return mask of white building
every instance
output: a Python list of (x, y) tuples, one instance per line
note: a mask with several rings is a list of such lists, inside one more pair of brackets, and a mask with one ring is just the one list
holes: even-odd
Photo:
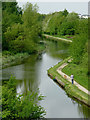
[(88, 19), (89, 15), (82, 15), (81, 18)]

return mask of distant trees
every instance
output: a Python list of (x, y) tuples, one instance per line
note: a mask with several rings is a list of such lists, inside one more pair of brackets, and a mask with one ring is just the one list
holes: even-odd
[(44, 20), (45, 23), (46, 21), (46, 26), (44, 22), (44, 24), (43, 26), (45, 26), (45, 27), (43, 31), (44, 33), (52, 35), (65, 36), (74, 36), (73, 39), (73, 41), (71, 45), (70, 46), (70, 52), (72, 57), (74, 58), (73, 61), (75, 64), (79, 64), (81, 62), (87, 51), (88, 41), (87, 43), (88, 37), (88, 19), (80, 19), (77, 13), (73, 12), (69, 13), (66, 9), (64, 11), (56, 12), (46, 16), (46, 17)]
[(79, 18), (77, 13), (71, 12), (73, 13), (69, 13), (65, 19), (66, 20), (62, 23), (61, 28), (60, 34), (63, 35), (75, 35), (75, 34), (77, 27)]
[[(48, 16), (49, 17), (49, 21), (47, 20), (46, 22), (48, 22), (48, 23), (46, 23), (47, 24), (46, 29), (43, 31), (47, 33), (50, 33), (51, 35), (55, 35), (59, 33), (61, 25), (64, 19), (65, 19), (66, 13), (63, 12), (57, 12), (52, 14), (52, 15)], [(46, 18), (46, 19), (48, 19)]]
[(48, 23), (48, 20), (47, 20), (48, 24), (45, 30), (43, 31), (46, 33), (48, 33), (52, 35), (60, 35), (58, 36), (63, 35), (75, 35), (78, 23), (79, 18), (77, 13), (71, 12), (73, 13), (69, 13), (66, 9), (64, 11), (56, 12), (50, 15), (50, 17), (48, 19), (50, 19)]
[(87, 49), (88, 45), (87, 47), (88, 43), (87, 45), (88, 39), (88, 35), (86, 34), (80, 34), (76, 36), (73, 41), (71, 45), (71, 49), (70, 49), (72, 57), (73, 57), (73, 62), (76, 64), (82, 63), (81, 62), (85, 53), (88, 52)]
[(70, 52), (71, 50), (71, 54), (74, 59), (73, 62), (77, 64), (81, 63), (83, 58), (84, 58), (85, 54), (89, 53), (88, 52), (88, 20), (86, 19), (80, 19), (79, 22), (77, 29), (77, 33), (71, 45)]

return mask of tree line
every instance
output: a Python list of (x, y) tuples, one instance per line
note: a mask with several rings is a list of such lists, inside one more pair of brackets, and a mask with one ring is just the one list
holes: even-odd
[(40, 39), (42, 31), (42, 22), (43, 16), (38, 13), (38, 9), (37, 5), (32, 5), (31, 3), (27, 3), (22, 9), (19, 7), (17, 2), (3, 2), (2, 5), (2, 47), (3, 51), (9, 51), (15, 53), (22, 52), (26, 52), (30, 54), (30, 53), (37, 52), (38, 50), (38, 46)]
[(43, 15), (45, 14), (39, 14), (38, 11), (38, 7), (35, 3), (35, 5), (30, 4), (32, 3), (27, 3), (22, 9), (19, 7), (17, 2), (3, 2), (2, 5), (2, 47), (3, 51), (9, 51), (12, 53), (21, 53), (26, 52), (30, 54), (30, 53), (34, 53), (38, 51), (39, 47), (38, 48), (41, 39), (42, 33), (48, 34), (51, 35), (63, 36), (67, 36), (67, 38), (73, 38), (73, 41), (70, 48), (70, 52), (73, 58), (74, 58), (74, 62), (77, 64), (79, 64), (85, 52), (87, 52), (87, 48), (88, 44), (87, 40), (88, 38), (88, 19), (83, 19), (79, 18), (78, 14), (74, 12), (69, 13), (66, 9), (63, 11), (55, 12), (51, 14)]
[(88, 49), (88, 19), (81, 19), (78, 15), (77, 13), (73, 12), (69, 13), (66, 9), (63, 11), (57, 12), (51, 13), (53, 14), (48, 14), (45, 18), (43, 22), (43, 33), (46, 34), (62, 37), (65, 36), (67, 38), (73, 38), (73, 41), (71, 45), (70, 46), (70, 53), (73, 58), (73, 62), (77, 64), (81, 63), (82, 60), (85, 55), (83, 54), (87, 54), (88, 50), (87, 47)]

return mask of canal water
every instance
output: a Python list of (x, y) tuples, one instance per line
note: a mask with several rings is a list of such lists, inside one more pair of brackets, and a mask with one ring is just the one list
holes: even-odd
[(47, 71), (48, 69), (64, 59), (69, 56), (69, 44), (61, 41), (59, 42), (51, 41), (47, 41), (46, 43), (47, 45), (46, 52), (43, 53), (38, 56), (39, 55), (32, 55), (22, 64), (6, 68), (7, 69), (3, 69), (3, 80), (9, 79), (12, 73), (15, 76), (18, 82), (17, 86), (16, 88), (18, 93), (22, 93), (28, 90), (32, 91), (36, 91), (39, 87), (39, 93), (46, 97), (43, 98), (45, 99), (40, 102), (41, 106), (45, 108), (46, 112), (47, 113), (45, 117), (48, 118), (85, 118), (88, 116), (88, 112), (89, 108), (83, 104), (79, 103), (68, 96), (64, 90), (59, 86), (47, 75)]

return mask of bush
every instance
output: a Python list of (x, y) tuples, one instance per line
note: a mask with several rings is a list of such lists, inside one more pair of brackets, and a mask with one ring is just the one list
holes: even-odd
[(41, 118), (45, 115), (45, 111), (38, 103), (41, 99), (42, 101), (43, 96), (38, 96), (38, 93), (36, 92), (32, 92), (28, 91), (27, 94), (18, 95), (17, 97), (16, 90), (16, 79), (13, 77), (11, 77), (7, 83), (2, 86), (2, 119), (9, 119), (7, 120), (20, 119), (24, 120), (26, 119), (28, 120), (32, 118), (34, 119)]
[(82, 34), (84, 33), (81, 34), (76, 36), (73, 41), (70, 47), (71, 54), (73, 58), (73, 62), (77, 64), (79, 64), (81, 61), (86, 50), (85, 51), (86, 47), (85, 44), (86, 44), (88, 39), (87, 34)]
[(9, 50), (13, 52), (14, 53), (19, 53), (24, 51), (24, 41), (22, 40), (17, 39), (15, 40), (10, 42), (9, 46)]

